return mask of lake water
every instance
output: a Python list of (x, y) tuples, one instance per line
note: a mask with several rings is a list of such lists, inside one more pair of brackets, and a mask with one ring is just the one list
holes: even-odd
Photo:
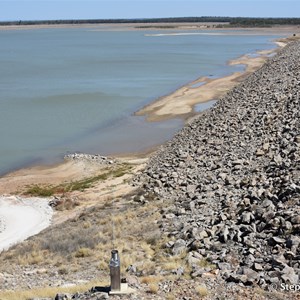
[(201, 76), (224, 76), (242, 67), (227, 66), (226, 62), (247, 53), (254, 55), (257, 50), (274, 48), (273, 36), (222, 34), (206, 31), (202, 34), (192, 35), (183, 32), (179, 35), (159, 35), (157, 31), (100, 31), (84, 28), (59, 28), (53, 29), (15, 30), (0, 31), (0, 140), (0, 174), (33, 163), (45, 163), (58, 162), (66, 153), (75, 151), (92, 153), (109, 154), (140, 151), (166, 141), (183, 125), (180, 119), (165, 122), (147, 123), (143, 117), (133, 116), (134, 112), (148, 103)]

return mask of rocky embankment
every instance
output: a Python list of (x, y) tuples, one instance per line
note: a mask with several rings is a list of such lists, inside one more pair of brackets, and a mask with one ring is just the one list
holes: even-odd
[[(173, 200), (173, 205), (164, 209), (161, 230), (173, 240), (166, 245), (174, 255), (184, 251), (189, 251), (189, 262), (196, 263), (199, 258), (206, 259), (217, 266), (222, 277), (228, 281), (242, 283), (246, 285), (257, 284), (263, 287), (285, 284), (299, 284), (300, 270), (300, 147), (300, 41), (290, 44), (281, 50), (262, 67), (224, 97), (212, 108), (194, 120), (182, 130), (152, 158), (141, 179), (146, 190), (153, 192), (161, 198)], [(201, 272), (195, 267), (192, 276), (201, 276)]]

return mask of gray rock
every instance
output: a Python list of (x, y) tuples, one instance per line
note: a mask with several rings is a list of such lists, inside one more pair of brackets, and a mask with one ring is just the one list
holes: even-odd
[(179, 276), (183, 276), (185, 272), (185, 271), (184, 267), (179, 267), (176, 271), (176, 275)]
[(257, 282), (259, 278), (259, 276), (257, 272), (249, 268), (243, 267), (242, 270), (242, 274), (247, 276), (247, 281), (251, 283), (252, 285), (255, 282)]
[(293, 268), (288, 266), (285, 266), (281, 273), (281, 278), (285, 283), (294, 284), (298, 284), (299, 282), (299, 277), (295, 272)]
[(263, 156), (265, 153), (265, 151), (261, 149), (257, 149), (256, 154), (258, 156)]
[(254, 218), (254, 217), (251, 212), (246, 212), (242, 214), (242, 223), (250, 224), (251, 222)]
[(176, 240), (173, 246), (172, 251), (173, 255), (178, 255), (182, 253), (187, 250), (187, 248), (185, 240), (181, 239), (177, 240)]
[(266, 211), (263, 215), (262, 217), (264, 221), (268, 223), (269, 222), (275, 217), (275, 213), (272, 211)]
[(108, 293), (100, 292), (96, 293), (93, 295), (97, 297), (95, 298), (98, 300), (102, 300), (109, 299), (109, 297)]
[(284, 256), (282, 255), (275, 257), (272, 258), (272, 264), (275, 265), (282, 266), (286, 265), (287, 262)]
[(126, 271), (129, 273), (134, 274), (137, 272), (137, 267), (134, 265), (129, 265), (131, 266), (127, 267)]
[(285, 239), (274, 236), (274, 237), (271, 238), (272, 244), (283, 244), (287, 241)]
[(222, 262), (219, 262), (217, 265), (219, 269), (223, 271), (226, 270), (231, 270), (232, 268), (231, 264)]
[(291, 222), (293, 224), (300, 224), (300, 215), (292, 217)]
[(55, 300), (68, 300), (72, 299), (73, 296), (70, 294), (57, 294), (55, 298)]
[(201, 258), (195, 257), (194, 253), (196, 252), (189, 252), (188, 255), (187, 262), (188, 260), (188, 265), (191, 267), (197, 265), (195, 266), (199, 265), (200, 261), (203, 257), (201, 255)]
[(229, 234), (229, 230), (227, 226), (224, 226), (224, 227), (221, 232), (220, 235), (220, 239), (221, 241), (226, 243), (228, 240)]
[(262, 265), (258, 263), (254, 263), (254, 269), (257, 271), (263, 271), (263, 266)]

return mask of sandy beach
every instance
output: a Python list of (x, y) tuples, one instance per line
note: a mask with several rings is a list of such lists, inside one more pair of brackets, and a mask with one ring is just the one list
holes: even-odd
[[(169, 95), (162, 97), (156, 101), (148, 105), (135, 114), (141, 116), (146, 116), (148, 121), (158, 121), (177, 117), (181, 117), (187, 119), (195, 114), (194, 107), (197, 103), (202, 103), (219, 98), (235, 86), (247, 76), (251, 73), (259, 68), (268, 58), (273, 53), (269, 51), (264, 51), (253, 57), (246, 55), (228, 63), (232, 65), (242, 64), (246, 66), (244, 72), (237, 72), (222, 78), (212, 79), (208, 77), (202, 77), (177, 90)], [(32, 200), (24, 200), (15, 196), (7, 197), (2, 196), (0, 199), (0, 228), (2, 228), (0, 235), (0, 251), (19, 241), (23, 240), (30, 236), (35, 234), (50, 225), (50, 221), (52, 214), (47, 204), (47, 200), (36, 199)], [(6, 175), (0, 178), (0, 195), (8, 194), (15, 195), (22, 194), (25, 187), (35, 184), (51, 185), (63, 182), (68, 182), (92, 176), (101, 172), (101, 167), (93, 164), (81, 161), (77, 162), (71, 161), (66, 161), (53, 166), (37, 166), (16, 171)], [(112, 190), (112, 186), (119, 195), (130, 192), (132, 189), (128, 183), (124, 184), (124, 177), (121, 181), (116, 180), (107, 182), (90, 191), (88, 197), (93, 203), (100, 193), (103, 201)], [(134, 161), (135, 166), (131, 172), (133, 174), (142, 168), (147, 158), (140, 160), (130, 157), (129, 162)], [(283, 47), (287, 43), (283, 40), (277, 43), (279, 47)], [(36, 206), (39, 202), (41, 207)]]

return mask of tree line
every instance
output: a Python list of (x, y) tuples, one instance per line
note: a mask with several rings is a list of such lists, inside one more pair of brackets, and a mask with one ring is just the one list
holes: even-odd
[(181, 23), (188, 22), (192, 23), (196, 22), (215, 23), (224, 23), (224, 25), (232, 27), (266, 27), (276, 25), (300, 25), (300, 18), (259, 18), (229, 17), (207, 17), (184, 17), (164, 18), (130, 19), (100, 19), (58, 20), (30, 20), (8, 21), (0, 22), (0, 26), (9, 25), (46, 25), (69, 24), (103, 24), (112, 23), (116, 24), (137, 23)]
[(260, 27), (278, 25), (300, 25), (300, 18), (231, 18), (230, 23), (231, 26), (240, 26), (245, 27), (243, 26)]

